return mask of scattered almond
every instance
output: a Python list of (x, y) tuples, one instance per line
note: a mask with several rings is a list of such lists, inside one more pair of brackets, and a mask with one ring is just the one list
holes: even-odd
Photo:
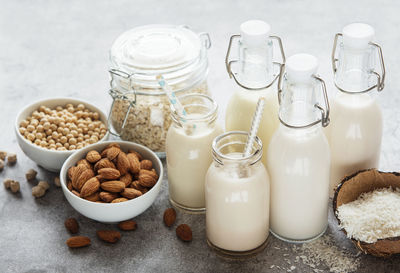
[(125, 220), (127, 221), (123, 221), (118, 224), (118, 228), (119, 228), (124, 231), (131, 231), (136, 230), (137, 226), (137, 223), (135, 221), (131, 220)]
[(115, 243), (121, 238), (121, 234), (119, 231), (109, 230), (100, 230), (96, 232), (98, 233), (97, 234), (98, 238), (106, 242), (111, 243)]
[(180, 240), (181, 239), (183, 241), (188, 242), (192, 240), (192, 232), (190, 227), (186, 224), (180, 224), (176, 229), (176, 234)]
[(75, 234), (79, 232), (79, 225), (76, 219), (74, 218), (69, 218), (65, 220), (64, 224), (66, 228), (71, 234)]
[(167, 227), (171, 227), (175, 222), (176, 218), (176, 212), (174, 208), (169, 208), (165, 210), (163, 218), (164, 220), (164, 222)]
[(75, 237), (70, 237), (66, 242), (67, 246), (71, 248), (78, 248), (87, 246), (91, 244), (91, 239), (85, 236), (73, 236)]

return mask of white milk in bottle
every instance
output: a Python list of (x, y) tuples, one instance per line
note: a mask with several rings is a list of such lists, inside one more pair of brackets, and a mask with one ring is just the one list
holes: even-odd
[(204, 212), (205, 206), (204, 186), (206, 173), (212, 161), (212, 155), (211, 144), (215, 137), (222, 133), (222, 130), (216, 122), (217, 116), (217, 105), (208, 95), (195, 94), (180, 96), (179, 99), (187, 114), (184, 118), (171, 109), (171, 115), (173, 122), (168, 131), (166, 141), (166, 150), (168, 174), (169, 194), (170, 202), (175, 206), (189, 212)]
[(255, 139), (252, 150), (249, 156), (243, 156), (244, 147), (247, 141), (248, 132), (229, 132), (217, 137), (212, 144), (214, 161), (209, 168), (206, 178), (206, 224), (207, 240), (210, 246), (220, 254), (231, 257), (241, 257), (255, 254), (264, 249), (269, 232), (269, 179), (266, 169), (260, 160), (262, 155), (262, 144), (259, 138)]
[[(283, 62), (285, 58), (280, 38), (276, 36), (270, 36), (270, 27), (267, 23), (257, 20), (251, 20), (243, 23), (240, 27), (241, 35), (232, 35), (226, 58), (226, 62), (228, 73), (235, 81), (237, 85), (235, 91), (229, 101), (227, 108), (225, 120), (225, 125), (226, 131), (240, 130), (241, 131), (249, 131), (253, 114), (256, 108), (257, 102), (260, 97), (265, 97), (265, 102), (264, 111), (258, 132), (258, 135), (262, 141), (266, 151), (272, 135), (278, 126), (278, 102), (275, 82), (279, 75), (280, 65), (273, 60), (273, 40), (277, 40), (279, 44)], [(229, 61), (232, 43), (235, 38), (239, 38), (238, 47), (239, 59), (234, 61)], [(266, 160), (264, 155), (262, 160), (265, 166)]]
[(324, 233), (328, 223), (328, 216), (330, 156), (329, 145), (321, 127), (329, 125), (329, 105), (324, 82), (315, 74), (319, 63), (314, 56), (306, 54), (296, 54), (287, 59), (286, 68), (282, 91), (279, 91), (280, 99), (279, 119), (281, 123), (271, 140), (267, 158), (267, 162), (271, 185), (271, 216), (270, 221), (271, 231), (276, 237), (289, 242), (305, 242), (315, 239)]
[[(335, 45), (332, 59), (335, 76), (335, 84), (339, 91), (331, 104), (331, 125), (325, 130), (331, 149), (331, 163), (330, 194), (333, 195), (334, 190), (344, 177), (362, 169), (378, 168), (381, 148), (382, 128), (382, 115), (381, 110), (375, 99), (374, 89), (381, 91), (384, 85), (385, 71), (380, 47), (372, 42), (374, 35), (374, 30), (370, 25), (355, 23), (345, 27), (342, 34), (337, 34), (335, 38)], [(382, 76), (375, 70), (377, 53), (379, 54)]]

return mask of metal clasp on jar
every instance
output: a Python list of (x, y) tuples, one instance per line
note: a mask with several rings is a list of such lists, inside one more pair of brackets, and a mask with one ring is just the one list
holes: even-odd
[[(311, 77), (315, 79), (321, 86), (323, 93), (324, 98), (324, 102), (326, 109), (324, 109), (318, 102), (313, 106), (321, 111), (321, 119), (315, 121), (309, 124), (301, 126), (290, 125), (281, 119), (280, 115), (279, 114), (279, 119), (281, 123), (290, 128), (298, 129), (311, 127), (321, 122), (321, 123), (323, 127), (327, 127), (329, 125), (330, 121), (329, 116), (330, 112), (330, 108), (326, 87), (326, 85), (323, 79), (318, 75), (312, 75)], [(281, 104), (282, 88), (282, 81), (285, 77), (286, 80), (286, 75), (284, 72), (284, 66), (286, 65), (282, 64), (280, 74), (278, 82), (278, 98), (279, 104)]]
[[(232, 64), (239, 62), (240, 61), (236, 59), (234, 60), (230, 60), (230, 54), (232, 45), (235, 39), (241, 39), (241, 34), (231, 35), (226, 55), (225, 62), (227, 71), (230, 77), (234, 79), (237, 84), (241, 87), (250, 90), (259, 90), (268, 88), (273, 85), (278, 78), (279, 78), (279, 74), (275, 76), (271, 82), (266, 84), (265, 86), (256, 88), (252, 88), (242, 85), (239, 81), (236, 76), (237, 73), (232, 70)], [(277, 66), (281, 66), (280, 67), (279, 71), (281, 71), (284, 64), (286, 60), (282, 42), (280, 37), (278, 36), (269, 36), (269, 37), (272, 41), (276, 40), (278, 43), (281, 55), (281, 62), (273, 62), (273, 65)]]
[[(121, 133), (124, 129), (131, 110), (136, 103), (137, 94), (135, 89), (132, 84), (132, 78), (133, 74), (129, 74), (125, 72), (115, 69), (110, 69), (109, 72), (111, 76), (109, 93), (113, 100), (108, 116), (108, 130), (113, 136), (121, 137), (121, 134), (110, 128), (113, 128), (111, 119), (112, 117), (112, 112), (114, 107), (115, 101), (119, 99), (128, 101), (129, 105), (124, 118), (121, 128)], [(128, 91), (123, 92), (117, 88), (121, 86), (121, 84), (117, 84), (116, 81), (122, 81), (126, 81), (122, 85), (126, 85), (124, 88)], [(128, 92), (133, 95), (133, 99), (127, 96), (127, 93)]]
[[(374, 85), (364, 90), (356, 92), (352, 92), (341, 88), (335, 83), (336, 87), (341, 91), (343, 92), (352, 94), (357, 93), (365, 93), (372, 90), (376, 88), (379, 92), (383, 90), (384, 88), (384, 83), (386, 75), (385, 65), (384, 62), (383, 55), (381, 47), (378, 44), (371, 42), (368, 44), (372, 46), (377, 50), (379, 58), (380, 64), (381, 74), (375, 71), (375, 67), (371, 69), (370, 73), (375, 75), (377, 78), (377, 83)], [(335, 74), (337, 70), (337, 66), (336, 63), (340, 60), (336, 57), (336, 53), (338, 45), (339, 37), (343, 40), (343, 36), (341, 33), (337, 33), (335, 36), (332, 52), (331, 57), (332, 64), (332, 68), (334, 73)]]

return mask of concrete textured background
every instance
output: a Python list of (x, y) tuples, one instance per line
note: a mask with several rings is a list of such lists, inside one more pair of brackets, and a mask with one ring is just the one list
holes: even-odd
[[(267, 248), (260, 255), (245, 261), (232, 261), (219, 258), (207, 246), (205, 239), (204, 216), (178, 213), (177, 223), (187, 223), (193, 228), (194, 240), (188, 244), (178, 241), (173, 230), (168, 230), (162, 223), (163, 210), (169, 206), (166, 180), (157, 201), (144, 213), (136, 219), (140, 228), (134, 232), (125, 232), (121, 241), (115, 245), (108, 245), (97, 240), (95, 234), (96, 229), (110, 227), (81, 216), (68, 204), (61, 191), (52, 185), (45, 197), (35, 200), (31, 195), (32, 183), (25, 182), (24, 172), (32, 167), (39, 170), (38, 178), (51, 181), (55, 175), (37, 166), (23, 154), (17, 145), (13, 130), (13, 123), (19, 109), (32, 101), (52, 96), (78, 97), (91, 101), (108, 112), (111, 100), (107, 93), (108, 87), (108, 51), (115, 38), (124, 31), (139, 25), (154, 23), (187, 24), (197, 31), (206, 31), (210, 33), (213, 44), (209, 52), (210, 68), (209, 83), (211, 91), (220, 105), (221, 123), (226, 105), (226, 98), (235, 88), (225, 72), (224, 58), (229, 36), (237, 31), (241, 22), (254, 18), (263, 19), (271, 24), (273, 33), (282, 37), (287, 56), (300, 52), (309, 52), (320, 59), (320, 73), (326, 81), (331, 95), (333, 90), (330, 54), (334, 35), (346, 24), (356, 21), (368, 22), (376, 28), (377, 40), (383, 47), (388, 74), (385, 89), (379, 96), (384, 116), (384, 132), (381, 161), (381, 170), (399, 170), (400, 134), (399, 123), (400, 97), (397, 91), (400, 85), (400, 56), (397, 43), (400, 39), (400, 2), (392, 0), (370, 1), (288, 1), (268, 0), (230, 1), (124, 0), (53, 1), (47, 0), (0, 0), (0, 150), (15, 151), (18, 155), (18, 164), (0, 173), (0, 180), (10, 177), (21, 181), (21, 193), (16, 196), (0, 187), (0, 272), (251, 272), (285, 272), (271, 265), (288, 266), (283, 255), (287, 253), (292, 258), (291, 246), (270, 236)], [(64, 242), (69, 237), (63, 226), (64, 219), (71, 216), (76, 217), (81, 225), (81, 234), (92, 237), (92, 245), (86, 249), (69, 250)], [(385, 260), (363, 255), (359, 272), (399, 272), (400, 260), (396, 257)], [(355, 252), (354, 248), (339, 230), (331, 214), (328, 232), (335, 237), (337, 246)], [(293, 272), (312, 272), (311, 268), (300, 263)], [(322, 270), (328, 272), (328, 268), (320, 266)]]

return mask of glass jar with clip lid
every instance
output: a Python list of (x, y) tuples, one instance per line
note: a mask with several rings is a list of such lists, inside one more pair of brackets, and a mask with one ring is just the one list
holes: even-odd
[(199, 93), (208, 94), (207, 80), (208, 68), (207, 51), (212, 44), (208, 33), (201, 33), (197, 34), (185, 26), (163, 25), (146, 25), (129, 30), (118, 37), (112, 46), (110, 53), (111, 67), (109, 71), (111, 76), (110, 88), (109, 92), (113, 100), (109, 115), (110, 132), (124, 140), (136, 142), (144, 145), (156, 152), (161, 157), (165, 157), (165, 141), (168, 129), (172, 123), (168, 99), (160, 87), (156, 78), (158, 75), (162, 75), (175, 92), (180, 95), (188, 93)]

